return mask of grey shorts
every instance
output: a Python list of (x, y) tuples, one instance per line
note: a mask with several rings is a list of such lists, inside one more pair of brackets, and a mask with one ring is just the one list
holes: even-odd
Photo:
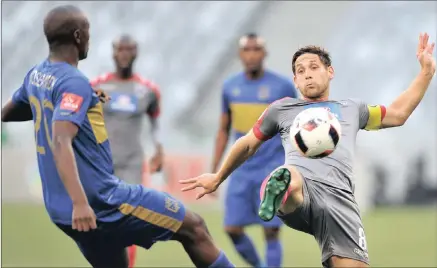
[(322, 255), (322, 263), (324, 267), (329, 267), (328, 263), (331, 256), (336, 256), (353, 259), (369, 264), (367, 245), (363, 226), (358, 206), (352, 193), (309, 179), (303, 178), (303, 190), (304, 200), (302, 206), (297, 209), (292, 213), (284, 215), (279, 212), (278, 216), (282, 219), (285, 224), (294, 229), (313, 235), (318, 242)]
[(127, 165), (118, 165), (114, 166), (114, 172), (117, 177), (126, 182), (130, 184), (141, 184), (142, 182), (143, 171), (143, 167), (142, 165), (134, 164), (129, 164)]

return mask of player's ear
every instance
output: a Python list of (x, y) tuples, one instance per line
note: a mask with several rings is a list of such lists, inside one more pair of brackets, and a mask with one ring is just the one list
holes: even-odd
[(334, 77), (334, 68), (331, 66), (330, 65), (327, 69), (328, 71), (328, 75), (330, 80), (332, 80)]
[(74, 38), (77, 44), (80, 44), (81, 42), (81, 34), (79, 29), (76, 29), (73, 33)]
[(297, 87), (295, 88), (299, 90), (298, 85), (296, 80), (297, 80), (296, 76), (294, 74), (293, 77), (293, 81), (295, 87)]

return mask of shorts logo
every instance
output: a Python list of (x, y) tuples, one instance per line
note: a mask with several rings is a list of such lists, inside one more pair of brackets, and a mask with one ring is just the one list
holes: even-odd
[(61, 104), (60, 106), (61, 110), (68, 110), (73, 112), (77, 112), (80, 108), (83, 102), (83, 97), (80, 96), (72, 93), (64, 93), (62, 99)]
[(368, 259), (368, 253), (365, 252), (357, 248), (354, 248), (354, 252), (363, 258)]
[(165, 205), (166, 209), (174, 213), (177, 213), (179, 211), (180, 207), (179, 202), (171, 198), (167, 197), (165, 201)]

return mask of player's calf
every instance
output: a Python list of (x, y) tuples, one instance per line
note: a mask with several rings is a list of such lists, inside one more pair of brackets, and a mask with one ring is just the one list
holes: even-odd
[(235, 267), (227, 258), (223, 252), (216, 247), (204, 221), (200, 216), (187, 210), (185, 217), (181, 227), (173, 237), (173, 240), (179, 241), (183, 246), (185, 250), (196, 267)]
[(259, 214), (260, 218), (265, 221), (271, 221), (276, 214), (278, 210), (285, 214), (291, 213), (302, 204), (303, 200), (302, 185), (302, 178), (299, 172), (293, 166), (281, 166), (272, 172), (268, 178), (264, 181), (260, 190), (261, 204), (260, 203)]

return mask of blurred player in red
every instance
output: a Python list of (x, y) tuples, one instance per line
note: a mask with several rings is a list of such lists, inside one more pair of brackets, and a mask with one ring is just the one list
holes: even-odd
[[(160, 110), (159, 102), (160, 96), (158, 87), (150, 81), (133, 72), (133, 64), (137, 55), (137, 43), (130, 35), (123, 35), (113, 41), (113, 56), (117, 71), (104, 74), (93, 80), (91, 84), (95, 88), (103, 91), (112, 99), (103, 106), (106, 125), (113, 155), (115, 175), (129, 183), (136, 184), (142, 184), (142, 179), (144, 156), (144, 151), (141, 145), (145, 138), (151, 138), (155, 146), (155, 155), (152, 159), (149, 168), (151, 173), (160, 171), (163, 161), (163, 150), (157, 134), (158, 128), (158, 118)], [(136, 253), (136, 247), (134, 245), (128, 248), (129, 258), (129, 267), (133, 267), (135, 263)], [(142, 131), (144, 118), (149, 118), (151, 125), (151, 131), (150, 136), (143, 136)]]

